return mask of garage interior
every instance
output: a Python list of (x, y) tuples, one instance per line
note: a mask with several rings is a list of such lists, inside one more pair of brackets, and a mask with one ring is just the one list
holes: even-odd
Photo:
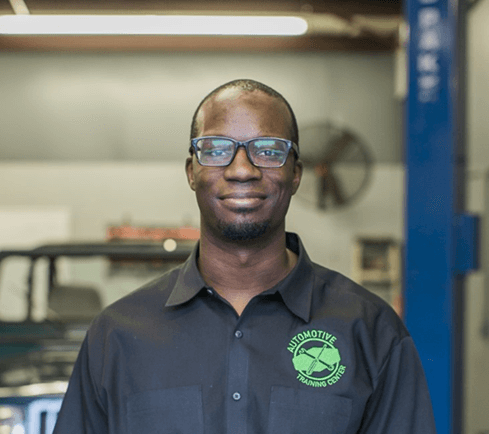
[[(0, 434), (13, 433), (15, 424), (25, 424), (21, 406), (31, 404), (38, 384), (50, 384), (52, 396), (42, 408), (44, 420), (27, 434), (49, 433), (76, 353), (89, 321), (98, 311), (184, 259), (198, 238), (199, 210), (185, 177), (184, 162), (188, 152), (190, 122), (194, 109), (209, 90), (235, 78), (251, 78), (269, 84), (283, 94), (294, 109), (299, 122), (301, 151), (306, 169), (301, 188), (291, 204), (287, 219), (287, 230), (299, 233), (313, 261), (349, 276), (388, 301), (403, 318), (409, 306), (410, 321), (416, 321), (416, 307), (406, 301), (407, 187), (409, 124), (406, 119), (412, 89), (409, 79), (409, 30), (408, 4), (400, 1), (361, 0), (211, 1), (48, 0), (0, 1), (0, 225)], [(464, 180), (454, 190), (464, 200), (466, 212), (480, 219), (478, 268), (466, 274), (463, 296), (463, 345), (460, 349), (462, 393), (459, 428), (452, 425), (450, 433), (489, 434), (489, 278), (485, 260), (489, 201), (489, 125), (485, 119), (489, 109), (489, 0), (477, 0), (464, 4), (464, 36), (460, 69), (461, 97), (452, 103), (462, 114), (459, 127), (464, 143)], [(308, 22), (307, 33), (297, 36), (7, 34), (2, 31), (1, 17), (18, 15), (135, 15), (300, 16)], [(416, 303), (434, 303), (431, 288), (417, 288)], [(22, 405), (12, 405), (11, 397), (24, 395)], [(433, 309), (433, 316), (442, 321), (442, 314)], [(433, 399), (437, 401), (439, 391), (431, 389)], [(70, 312), (74, 302), (81, 308)]]

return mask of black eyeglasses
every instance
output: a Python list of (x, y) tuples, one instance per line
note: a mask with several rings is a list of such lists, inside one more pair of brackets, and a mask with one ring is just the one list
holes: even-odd
[(258, 167), (269, 168), (278, 168), (284, 165), (291, 149), (293, 149), (299, 159), (299, 150), (297, 145), (291, 141), (284, 139), (272, 137), (261, 137), (242, 142), (226, 137), (210, 136), (195, 138), (191, 140), (190, 152), (194, 151), (199, 163), (204, 166), (227, 166), (231, 164), (240, 146), (245, 148), (249, 159), (252, 164)]

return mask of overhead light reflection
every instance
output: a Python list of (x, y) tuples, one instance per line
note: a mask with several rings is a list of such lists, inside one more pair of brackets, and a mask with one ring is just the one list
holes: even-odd
[(19, 15), (5, 15), (0, 17), (0, 34), (19, 35), (181, 35), (239, 35), (262, 36), (293, 36), (305, 34), (308, 26), (304, 18), (289, 16), (225, 16), (181, 15)]
[(16, 424), (12, 429), (11, 434), (25, 434), (25, 430), (23, 425), (21, 424)]

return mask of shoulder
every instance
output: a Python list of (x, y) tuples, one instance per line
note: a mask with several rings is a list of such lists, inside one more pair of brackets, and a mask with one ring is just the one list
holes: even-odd
[(316, 300), (315, 306), (333, 310), (334, 315), (345, 320), (356, 320), (361, 319), (369, 323), (380, 320), (396, 328), (399, 333), (403, 334), (408, 333), (401, 320), (391, 306), (379, 297), (341, 273), (334, 271), (313, 263), (315, 281), (313, 296)]
[[(114, 372), (115, 366), (121, 366), (127, 362), (127, 355), (134, 354), (137, 343), (154, 341), (162, 337), (164, 328), (168, 329), (168, 320), (164, 314), (166, 301), (171, 293), (182, 266), (178, 266), (159, 277), (151, 281), (108, 306), (94, 318), (89, 328), (80, 352), (79, 359), (85, 364), (90, 375), (97, 387), (101, 390), (110, 382), (110, 373)], [(121, 354), (126, 355), (121, 360)]]
[(95, 337), (109, 334), (114, 331), (130, 331), (142, 328), (147, 322), (156, 317), (160, 316), (169, 297), (177, 279), (182, 265), (167, 272), (161, 276), (149, 282), (106, 307), (93, 321), (89, 330), (89, 336)]
[(316, 321), (326, 317), (329, 322), (333, 321), (343, 334), (353, 341), (362, 346), (363, 350), (368, 351), (377, 359), (377, 363), (381, 363), (400, 342), (409, 337), (409, 333), (401, 319), (389, 304), (360, 285), (340, 273), (328, 269), (313, 263), (315, 282), (311, 305), (311, 321)]

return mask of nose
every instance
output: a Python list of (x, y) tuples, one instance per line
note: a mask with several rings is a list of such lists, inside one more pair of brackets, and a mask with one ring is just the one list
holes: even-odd
[(255, 179), (261, 179), (262, 174), (259, 168), (253, 165), (249, 159), (244, 147), (239, 147), (235, 156), (233, 160), (230, 165), (225, 168), (224, 175), (225, 179), (229, 180), (233, 180), (237, 181), (244, 182)]

